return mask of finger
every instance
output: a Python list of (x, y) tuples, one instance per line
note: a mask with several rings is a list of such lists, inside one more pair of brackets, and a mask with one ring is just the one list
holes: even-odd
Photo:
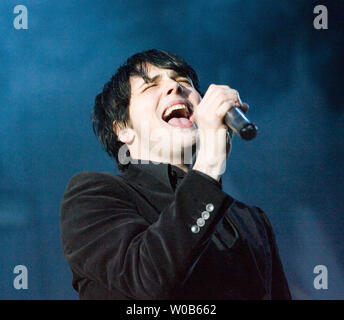
[(248, 112), (249, 106), (247, 103), (242, 103), (240, 107), (239, 105), (239, 107), (244, 114), (246, 114)]
[(233, 101), (226, 103), (220, 106), (221, 107), (216, 110), (216, 115), (219, 116), (224, 116), (227, 112), (233, 108), (238, 108), (245, 114), (248, 112), (249, 106), (247, 103), (241, 103), (243, 104), (239, 106), (237, 102), (233, 100)]
[(234, 100), (223, 103), (216, 111), (216, 115), (219, 117), (224, 117), (227, 112), (233, 108), (238, 107), (237, 102), (234, 101)]
[(215, 97), (217, 93), (216, 88), (217, 86), (215, 84), (211, 84), (208, 88), (203, 96), (204, 97), (200, 100), (203, 101), (204, 101), (203, 104), (206, 103), (214, 98), (214, 95)]
[(236, 91), (237, 98), (236, 102), (236, 106), (234, 106), (240, 108), (243, 113), (246, 114), (248, 112), (249, 106), (247, 103), (242, 102), (241, 98), (240, 97), (239, 92)]
[(230, 100), (235, 102), (236, 106), (242, 106), (242, 102), (238, 91), (234, 89), (230, 89), (229, 93), (228, 91), (228, 96)]

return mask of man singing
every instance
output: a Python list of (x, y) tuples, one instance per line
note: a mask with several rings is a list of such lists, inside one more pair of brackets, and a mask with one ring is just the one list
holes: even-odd
[(108, 154), (116, 160), (120, 174), (89, 172), (83, 172), (73, 176), (67, 187), (62, 201), (61, 214), (61, 230), (63, 249), (73, 275), (73, 286), (81, 299), (247, 299), (292, 299), (279, 255), (272, 227), (266, 215), (260, 208), (247, 205), (233, 198), (222, 190), (221, 177), (225, 169), (225, 163), (230, 153), (232, 132), (224, 123), (224, 117), (231, 108), (238, 107), (245, 113), (249, 107), (241, 102), (238, 92), (226, 85), (210, 85), (203, 96), (200, 90), (197, 74), (182, 58), (168, 52), (154, 49), (141, 52), (132, 56), (122, 65), (96, 98), (93, 114), (93, 128)]

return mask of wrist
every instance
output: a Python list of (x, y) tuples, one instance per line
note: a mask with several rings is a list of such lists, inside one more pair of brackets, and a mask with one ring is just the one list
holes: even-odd
[(221, 175), (224, 171), (227, 156), (226, 151), (226, 140), (227, 132), (225, 128), (221, 128), (217, 130), (201, 130), (200, 128), (198, 132), (199, 136), (199, 147), (195, 163), (193, 169), (200, 171), (206, 174), (219, 181)]
[(210, 154), (205, 152), (201, 150), (199, 150), (195, 163), (192, 169), (195, 170), (199, 171), (209, 176), (218, 181), (219, 181), (221, 176), (223, 172), (224, 165), (226, 161), (226, 157), (216, 156), (214, 154)]

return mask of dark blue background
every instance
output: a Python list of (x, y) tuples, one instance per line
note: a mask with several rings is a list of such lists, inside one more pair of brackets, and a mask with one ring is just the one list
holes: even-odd
[[(344, 299), (343, 170), (343, 46), (344, 6), (341, 0), (325, 1), (217, 0), (162, 1), (1, 1), (0, 5), (0, 109), (0, 250), (0, 299), (74, 299), (78, 297), (71, 287), (71, 274), (62, 253), (59, 224), (60, 200), (71, 175), (81, 171), (117, 171), (115, 165), (102, 149), (91, 129), (90, 114), (95, 96), (121, 63), (130, 55), (144, 49), (155, 48), (170, 50), (184, 57), (198, 71), (203, 91), (210, 83), (227, 84), (239, 90), (242, 99), (250, 104), (249, 117), (257, 123), (260, 129), (258, 137), (249, 143), (235, 137), (232, 153), (223, 179), (225, 191), (241, 201), (260, 206), (268, 213), (274, 229), (294, 299)], [(13, 7), (18, 4), (26, 5), (29, 15), (29, 30), (16, 30), (13, 26)], [(327, 5), (329, 30), (316, 30), (313, 26), (313, 7), (318, 4)], [(26, 265), (29, 273), (28, 290), (16, 290), (13, 286), (13, 268), (20, 264)], [(315, 265), (325, 265), (328, 270), (328, 290), (316, 290), (313, 285)]]

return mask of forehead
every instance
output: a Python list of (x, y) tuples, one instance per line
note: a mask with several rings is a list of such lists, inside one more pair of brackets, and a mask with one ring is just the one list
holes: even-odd
[(130, 78), (131, 85), (140, 85), (148, 80), (150, 80), (154, 78), (154, 77), (161, 76), (161, 77), (165, 76), (173, 78), (173, 77), (182, 76), (181, 74), (180, 74), (176, 71), (172, 69), (167, 69), (158, 67), (147, 63), (147, 64), (143, 65), (142, 68), (142, 75), (131, 75)]

